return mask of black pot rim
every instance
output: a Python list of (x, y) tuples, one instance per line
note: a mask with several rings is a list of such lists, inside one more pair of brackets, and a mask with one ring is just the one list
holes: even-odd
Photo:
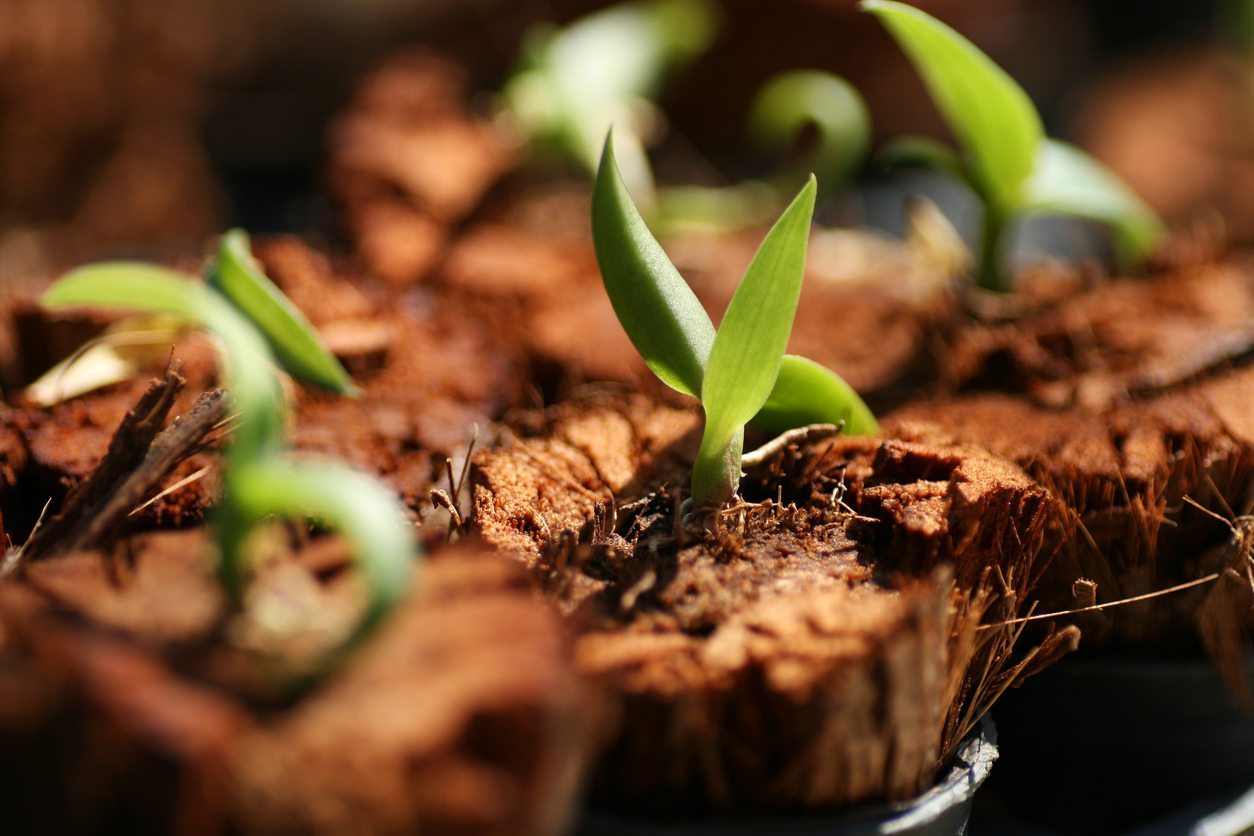
[(991, 718), (986, 715), (972, 734), (962, 743), (949, 766), (935, 785), (912, 800), (857, 808), (824, 816), (816, 815), (729, 819), (655, 820), (633, 819), (591, 812), (585, 816), (580, 832), (608, 836), (762, 836), (769, 834), (784, 836), (853, 836), (857, 834), (898, 834), (931, 833), (931, 828), (958, 814), (965, 823), (976, 792), (986, 779), (999, 755), (996, 730)]

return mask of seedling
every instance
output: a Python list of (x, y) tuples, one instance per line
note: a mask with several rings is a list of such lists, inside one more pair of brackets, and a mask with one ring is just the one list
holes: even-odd
[(867, 107), (855, 88), (839, 76), (816, 70), (799, 70), (777, 74), (762, 85), (751, 103), (747, 128), (750, 141), (765, 152), (784, 153), (801, 138), (808, 140), (804, 153), (772, 174), (722, 187), (674, 186), (658, 189), (658, 206), (653, 220), (666, 230), (697, 226), (727, 230), (766, 223), (777, 214), (813, 172), (818, 179), (819, 201), (842, 186), (863, 163), (870, 143), (871, 129)]
[(1006, 73), (962, 35), (919, 9), (893, 0), (862, 0), (861, 8), (877, 16), (901, 46), (922, 77), (940, 113), (966, 154), (962, 157), (944, 145), (924, 138), (907, 138), (886, 149), (885, 157), (891, 161), (922, 163), (959, 177), (979, 196), (985, 208), (977, 281), (989, 290), (1007, 290), (1008, 281), (1000, 269), (1007, 229), (1015, 220), (1029, 213), (1061, 214), (1098, 221), (1111, 229), (1117, 257), (1126, 265), (1148, 257), (1164, 233), (1164, 226), (1150, 208), (1110, 171), (1078, 148), (1044, 135), (1041, 119), (1025, 91)]
[(205, 330), (217, 340), (239, 422), (227, 453), (222, 495), (213, 522), (219, 550), (219, 577), (235, 606), (242, 604), (247, 576), (244, 543), (251, 529), (270, 516), (300, 516), (315, 519), (340, 531), (353, 547), (369, 594), (366, 611), (347, 643), (354, 643), (376, 626), (407, 590), (416, 553), (402, 510), (392, 493), (375, 479), (332, 462), (289, 459), (286, 454), (286, 407), (274, 366), (276, 362), (295, 377), (335, 392), (352, 396), (356, 391), (344, 369), (325, 347), (305, 318), (263, 273), (250, 254), (247, 235), (238, 229), (225, 234), (204, 283), (172, 270), (136, 262), (107, 262), (75, 269), (57, 281), (45, 294), (41, 302), (51, 308), (84, 306), (138, 310), (172, 316), (187, 325)]
[(597, 168), (601, 138), (612, 123), (620, 126), (624, 169), (634, 197), (649, 206), (653, 200), (653, 182), (642, 139), (650, 119), (651, 101), (668, 72), (706, 49), (717, 22), (711, 5), (703, 0), (650, 0), (615, 6), (593, 13), (561, 29), (544, 28), (529, 33), (521, 65), (503, 89), (504, 102), (532, 142), (552, 147), (593, 174)]
[(734, 498), (739, 482), (745, 424), (757, 416), (766, 429), (777, 431), (816, 422), (840, 424), (852, 435), (878, 432), (874, 417), (853, 390), (833, 373), (806, 359), (784, 354), (800, 293), (816, 185), (812, 176), (766, 236), (740, 282), (717, 331), (702, 306), (650, 232), (627, 191), (616, 164), (612, 139), (607, 137), (595, 184), (592, 207), (592, 228), (603, 281), (620, 323), (651, 370), (668, 386), (701, 400), (706, 423), (693, 474), (692, 499), (696, 506), (720, 505)]
[(750, 140), (769, 152), (786, 150), (806, 128), (815, 134), (808, 153), (772, 176), (721, 187), (687, 186), (657, 188), (644, 149), (660, 118), (653, 100), (667, 75), (706, 49), (718, 24), (714, 6), (705, 0), (652, 0), (618, 5), (593, 13), (561, 29), (546, 27), (528, 34), (520, 64), (503, 89), (502, 100), (533, 146), (552, 149), (593, 175), (599, 165), (602, 136), (614, 125), (621, 172), (636, 203), (650, 219), (667, 228), (683, 226), (738, 228), (765, 222), (778, 213), (813, 170), (823, 190), (837, 187), (862, 163), (869, 145), (870, 129), (866, 107), (856, 90), (840, 77), (817, 71), (793, 71), (769, 79), (758, 92), (750, 109), (748, 129)]

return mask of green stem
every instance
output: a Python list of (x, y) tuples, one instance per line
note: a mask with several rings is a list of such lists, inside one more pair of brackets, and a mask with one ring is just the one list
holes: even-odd
[(719, 507), (733, 500), (736, 495), (740, 478), (744, 431), (742, 426), (736, 430), (730, 442), (724, 440), (726, 436), (714, 437), (707, 431), (703, 436), (693, 471), (692, 490), (693, 505), (697, 507)]
[(228, 489), (219, 510), (219, 541), (223, 552), (218, 572), (234, 603), (241, 604), (248, 570), (244, 564), (243, 545), (249, 531), (268, 516), (311, 518), (337, 531), (353, 548), (356, 565), (365, 583), (367, 597), (365, 614), (345, 644), (350, 646), (370, 632), (410, 589), (412, 568), (419, 562), (411, 531), (404, 521), (404, 510), (392, 492), (372, 477), (329, 461), (307, 460), (293, 461), (274, 456), (238, 465), (228, 473)]
[(1007, 226), (1003, 214), (986, 199), (980, 248), (980, 256), (977, 279), (977, 284), (987, 290), (1002, 292), (1009, 289), (1001, 271), (1002, 239)]

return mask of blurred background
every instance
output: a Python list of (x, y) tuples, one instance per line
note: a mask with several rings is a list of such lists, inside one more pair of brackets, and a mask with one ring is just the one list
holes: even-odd
[[(3, 0), (0, 17), (0, 282), (104, 254), (176, 252), (231, 224), (259, 232), (294, 231), (335, 243), (337, 211), (325, 195), (328, 128), (367, 72), (400, 50), (430, 46), (465, 68), (473, 106), (489, 112), (493, 94), (516, 64), (524, 33), (540, 21), (566, 22), (608, 4), (578, 0)], [(1045, 116), (1049, 133), (1074, 140), (1111, 166), (1173, 223), (1220, 217), (1237, 240), (1254, 233), (1254, 60), (1247, 51), (1244, 3), (1104, 0), (920, 0), (919, 5), (967, 34), (1026, 87)], [(720, 0), (721, 25), (709, 49), (672, 78), (659, 99), (668, 122), (667, 142), (731, 179), (747, 164), (740, 130), (752, 91), (774, 72), (799, 67), (828, 69), (848, 78), (867, 99), (877, 141), (907, 132), (945, 135), (916, 75), (876, 21), (857, 11), (854, 0)], [(898, 209), (870, 200), (863, 220), (891, 228)], [(862, 178), (874, 188), (879, 175), (873, 171)]]

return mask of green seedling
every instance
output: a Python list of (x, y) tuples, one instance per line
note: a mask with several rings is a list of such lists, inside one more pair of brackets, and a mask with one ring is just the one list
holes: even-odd
[(752, 143), (766, 152), (779, 153), (791, 150), (800, 138), (808, 141), (803, 153), (771, 175), (722, 187), (672, 186), (657, 190), (659, 204), (652, 220), (667, 231), (691, 226), (728, 230), (763, 224), (775, 217), (813, 172), (819, 183), (819, 200), (843, 186), (864, 161), (870, 144), (871, 128), (866, 104), (853, 86), (839, 76), (816, 70), (799, 70), (779, 74), (768, 80), (756, 94), (750, 108), (747, 132)]
[(715, 6), (705, 0), (652, 0), (618, 5), (588, 15), (563, 28), (544, 27), (528, 34), (520, 64), (503, 89), (502, 100), (533, 146), (551, 149), (593, 175), (599, 165), (601, 139), (613, 124), (620, 170), (637, 205), (657, 224), (668, 229), (697, 226), (730, 229), (765, 223), (775, 216), (813, 171), (823, 190), (842, 184), (864, 160), (870, 139), (869, 117), (862, 99), (853, 87), (837, 76), (817, 71), (793, 71), (771, 78), (757, 94), (750, 110), (748, 133), (753, 142), (771, 153), (787, 150), (806, 129), (814, 135), (806, 153), (770, 177), (719, 187), (689, 186), (657, 188), (645, 150), (645, 141), (660, 118), (654, 100), (667, 76), (706, 49), (717, 26)]
[(940, 113), (964, 151), (962, 156), (940, 143), (921, 138), (906, 138), (886, 149), (883, 156), (890, 161), (922, 163), (959, 177), (980, 197), (985, 210), (977, 281), (988, 290), (1005, 290), (1008, 283), (1000, 268), (1007, 228), (1021, 216), (1031, 213), (1068, 215), (1100, 222), (1111, 229), (1117, 257), (1125, 266), (1143, 259), (1151, 253), (1164, 233), (1164, 226), (1151, 209), (1111, 172), (1078, 148), (1045, 136), (1041, 119), (1026, 92), (1006, 73), (962, 35), (919, 9), (893, 0), (862, 0), (861, 7), (879, 18), (915, 65)]
[(641, 138), (647, 132), (651, 103), (667, 74), (707, 48), (717, 23), (712, 5), (704, 0), (649, 0), (618, 5), (590, 14), (561, 29), (546, 27), (528, 33), (519, 67), (503, 89), (504, 102), (529, 139), (536, 144), (549, 146), (593, 174), (597, 169), (601, 140), (611, 123), (619, 127), (624, 173), (636, 199), (649, 206), (653, 199), (652, 177)]
[(351, 543), (368, 592), (367, 609), (345, 646), (365, 636), (406, 593), (417, 552), (400, 506), (390, 491), (373, 478), (331, 462), (291, 459), (287, 456), (286, 407), (275, 362), (297, 378), (341, 394), (355, 393), (348, 375), (323, 344), (305, 318), (260, 270), (250, 253), (247, 235), (237, 229), (224, 235), (216, 258), (209, 266), (207, 283), (169, 269), (136, 262), (107, 262), (75, 269), (54, 283), (41, 300), (48, 308), (91, 307), (135, 310), (168, 316), (187, 326), (203, 329), (217, 340), (238, 424), (227, 453), (222, 495), (212, 523), (219, 549), (219, 577), (236, 607), (243, 603), (247, 575), (244, 543), (251, 529), (271, 516), (306, 516), (339, 531)]
[(651, 370), (669, 387), (701, 400), (706, 421), (692, 480), (692, 499), (696, 506), (720, 505), (734, 498), (739, 482), (745, 425), (759, 417), (765, 429), (779, 431), (816, 422), (838, 424), (851, 434), (877, 433), (876, 421), (861, 399), (837, 375), (806, 359), (784, 354), (798, 302), (816, 190), (814, 177), (803, 187), (764, 239), (742, 278), (717, 331), (703, 307), (647, 227), (618, 172), (612, 139), (607, 137), (595, 184), (592, 207), (593, 236), (604, 285), (620, 323)]

